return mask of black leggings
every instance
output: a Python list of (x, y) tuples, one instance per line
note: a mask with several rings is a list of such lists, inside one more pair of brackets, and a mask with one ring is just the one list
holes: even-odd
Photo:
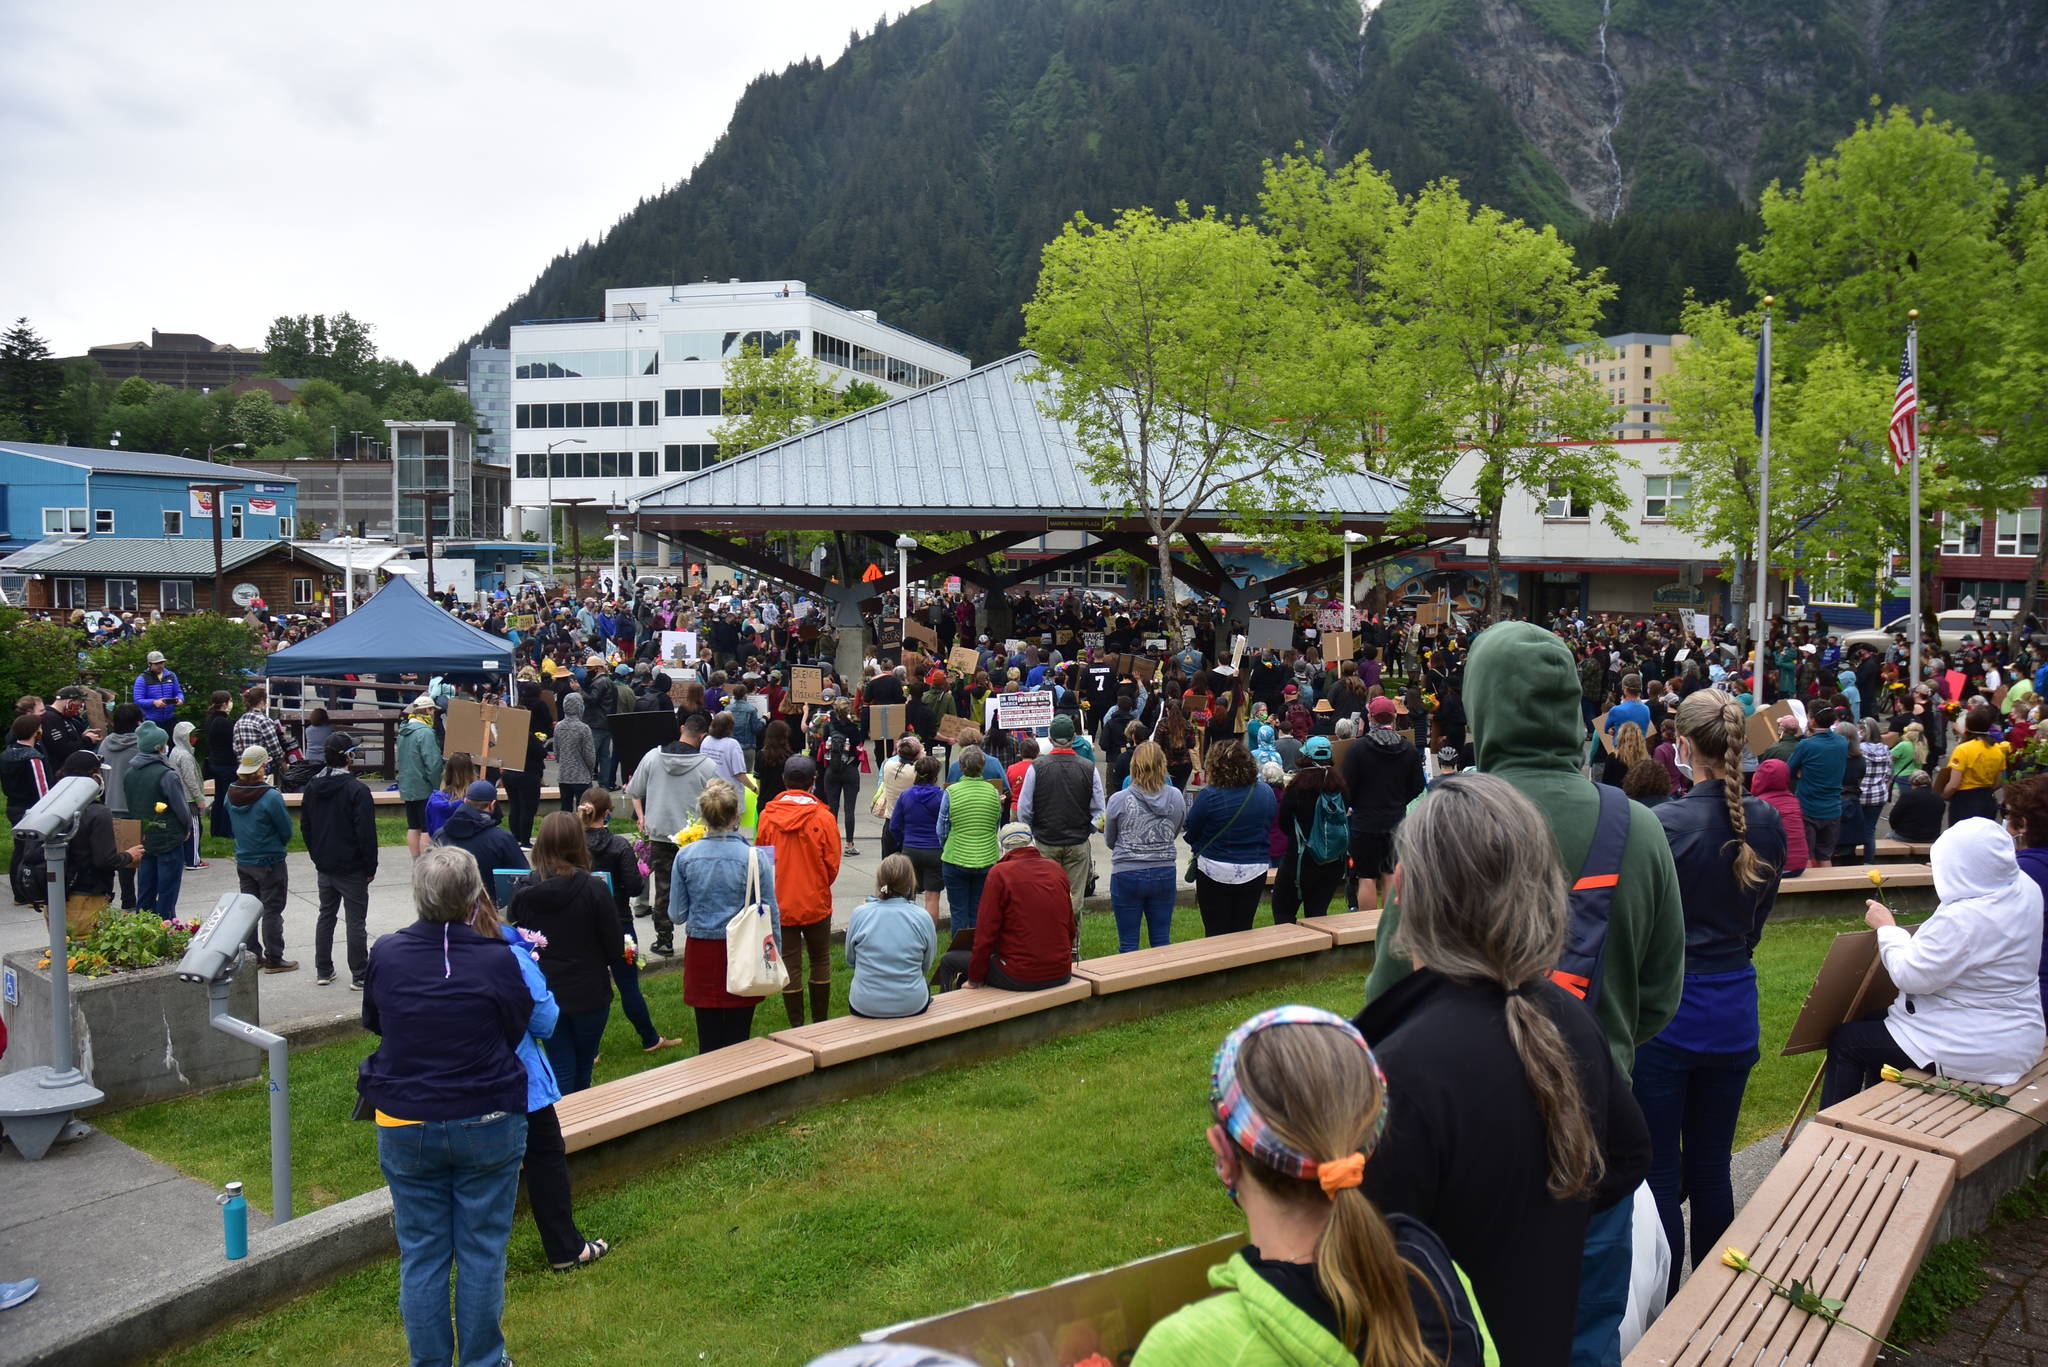
[(742, 1007), (694, 1008), (699, 1054), (741, 1043), (751, 1037), (752, 1021), (756, 1006), (750, 1005)]
[(529, 1113), (523, 1170), (531, 1212), (543, 1246), (544, 1254), (552, 1265), (570, 1262), (582, 1255), (586, 1241), (575, 1221), (571, 1188), (564, 1143), (555, 1106), (551, 1104)]
[(852, 767), (844, 774), (836, 776), (829, 765), (819, 776), (817, 784), (817, 795), (836, 816), (842, 808), (846, 843), (853, 844), (855, 837), (855, 825), (861, 775), (857, 767)]
[(541, 775), (538, 771), (526, 772), (508, 770), (503, 773), (502, 779), (506, 789), (509, 812), (507, 825), (521, 846), (530, 845), (540, 800)]
[(1197, 902), (1206, 937), (1252, 929), (1265, 886), (1262, 876), (1240, 884), (1226, 884), (1213, 879), (1198, 869), (1196, 875)]
[(1290, 924), (1295, 922), (1298, 907), (1303, 915), (1314, 918), (1327, 914), (1330, 902), (1346, 882), (1348, 860), (1340, 858), (1327, 864), (1321, 864), (1292, 848), (1282, 856), (1273, 887), (1273, 919), (1275, 924)]
[(1819, 1104), (1822, 1110), (1878, 1083), (1883, 1065), (1904, 1069), (1920, 1067), (1923, 1061), (1913, 1060), (1900, 1048), (1886, 1026), (1883, 1014), (1840, 1025), (1831, 1031)]

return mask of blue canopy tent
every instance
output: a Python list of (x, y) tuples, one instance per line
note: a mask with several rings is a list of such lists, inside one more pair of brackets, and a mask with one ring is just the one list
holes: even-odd
[(358, 609), (320, 633), (266, 657), (261, 672), (267, 676), (338, 677), (345, 673), (360, 676), (401, 673), (510, 675), (514, 667), (514, 644), (459, 620), (431, 601), (407, 576), (396, 576)]

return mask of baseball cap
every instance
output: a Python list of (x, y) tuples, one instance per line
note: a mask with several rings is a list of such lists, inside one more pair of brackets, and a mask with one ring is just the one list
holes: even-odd
[(266, 748), (260, 745), (252, 745), (243, 750), (237, 771), (238, 775), (249, 775), (261, 773), (268, 766), (270, 755)]
[(499, 795), (496, 784), (489, 780), (479, 779), (472, 782), (465, 790), (464, 796), (466, 801), (478, 805), (495, 801)]
[(408, 706), (408, 712), (417, 713), (431, 712), (435, 710), (435, 705), (430, 695), (423, 693), (416, 696)]
[(1381, 695), (1371, 699), (1368, 705), (1368, 714), (1375, 717), (1385, 716), (1390, 717), (1399, 714), (1396, 704), (1392, 698)]
[(160, 664), (165, 662), (165, 656), (159, 651), (150, 651), (146, 657), (146, 664)]
[(806, 755), (797, 754), (789, 756), (784, 765), (784, 777), (785, 783), (808, 789), (815, 780), (817, 772), (816, 762)]
[(998, 841), (1000, 848), (1006, 851), (1017, 849), (1032, 843), (1032, 835), (1030, 825), (1022, 822), (1012, 822), (1000, 828), (998, 835)]
[(1322, 763), (1329, 762), (1334, 752), (1330, 738), (1321, 736), (1313, 736), (1305, 742), (1300, 753), (1302, 758)]
[(1062, 714), (1054, 717), (1050, 724), (1050, 738), (1055, 741), (1070, 741), (1074, 738), (1075, 728), (1071, 716)]
[(72, 684), (59, 689), (55, 697), (60, 700), (68, 700), (85, 701), (88, 697), (88, 691), (81, 685)]
[(344, 732), (331, 733), (325, 742), (324, 754), (330, 766), (343, 761), (358, 749), (358, 743), (352, 735)]

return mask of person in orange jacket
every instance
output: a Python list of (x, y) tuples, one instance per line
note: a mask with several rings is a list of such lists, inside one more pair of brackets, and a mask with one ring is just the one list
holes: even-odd
[[(790, 982), (783, 995), (790, 1025), (804, 1025), (804, 983), (808, 987), (812, 1019), (822, 1022), (828, 1018), (831, 988), (832, 887), (843, 860), (835, 815), (812, 791), (819, 771), (815, 761), (804, 755), (791, 755), (784, 767), (785, 790), (759, 809), (756, 844), (774, 849), (776, 889), (781, 918), (781, 949)], [(808, 980), (802, 975), (806, 956), (811, 966)]]

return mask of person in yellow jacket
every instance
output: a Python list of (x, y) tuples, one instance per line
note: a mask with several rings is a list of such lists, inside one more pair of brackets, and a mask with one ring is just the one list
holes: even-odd
[(1232, 1032), (1214, 1058), (1210, 1096), (1217, 1122), (1206, 1131), (1218, 1179), (1246, 1214), (1250, 1243), (1208, 1275), (1218, 1294), (1179, 1310), (1151, 1327), (1134, 1357), (1133, 1367), (1482, 1367), (1500, 1362), (1467, 1282), (1433, 1232), (1411, 1216), (1383, 1216), (1361, 1189), (1363, 1170), (1386, 1124), (1386, 1084), (1367, 1042), (1349, 1022), (1320, 1008), (1292, 1005), (1262, 1011)]

